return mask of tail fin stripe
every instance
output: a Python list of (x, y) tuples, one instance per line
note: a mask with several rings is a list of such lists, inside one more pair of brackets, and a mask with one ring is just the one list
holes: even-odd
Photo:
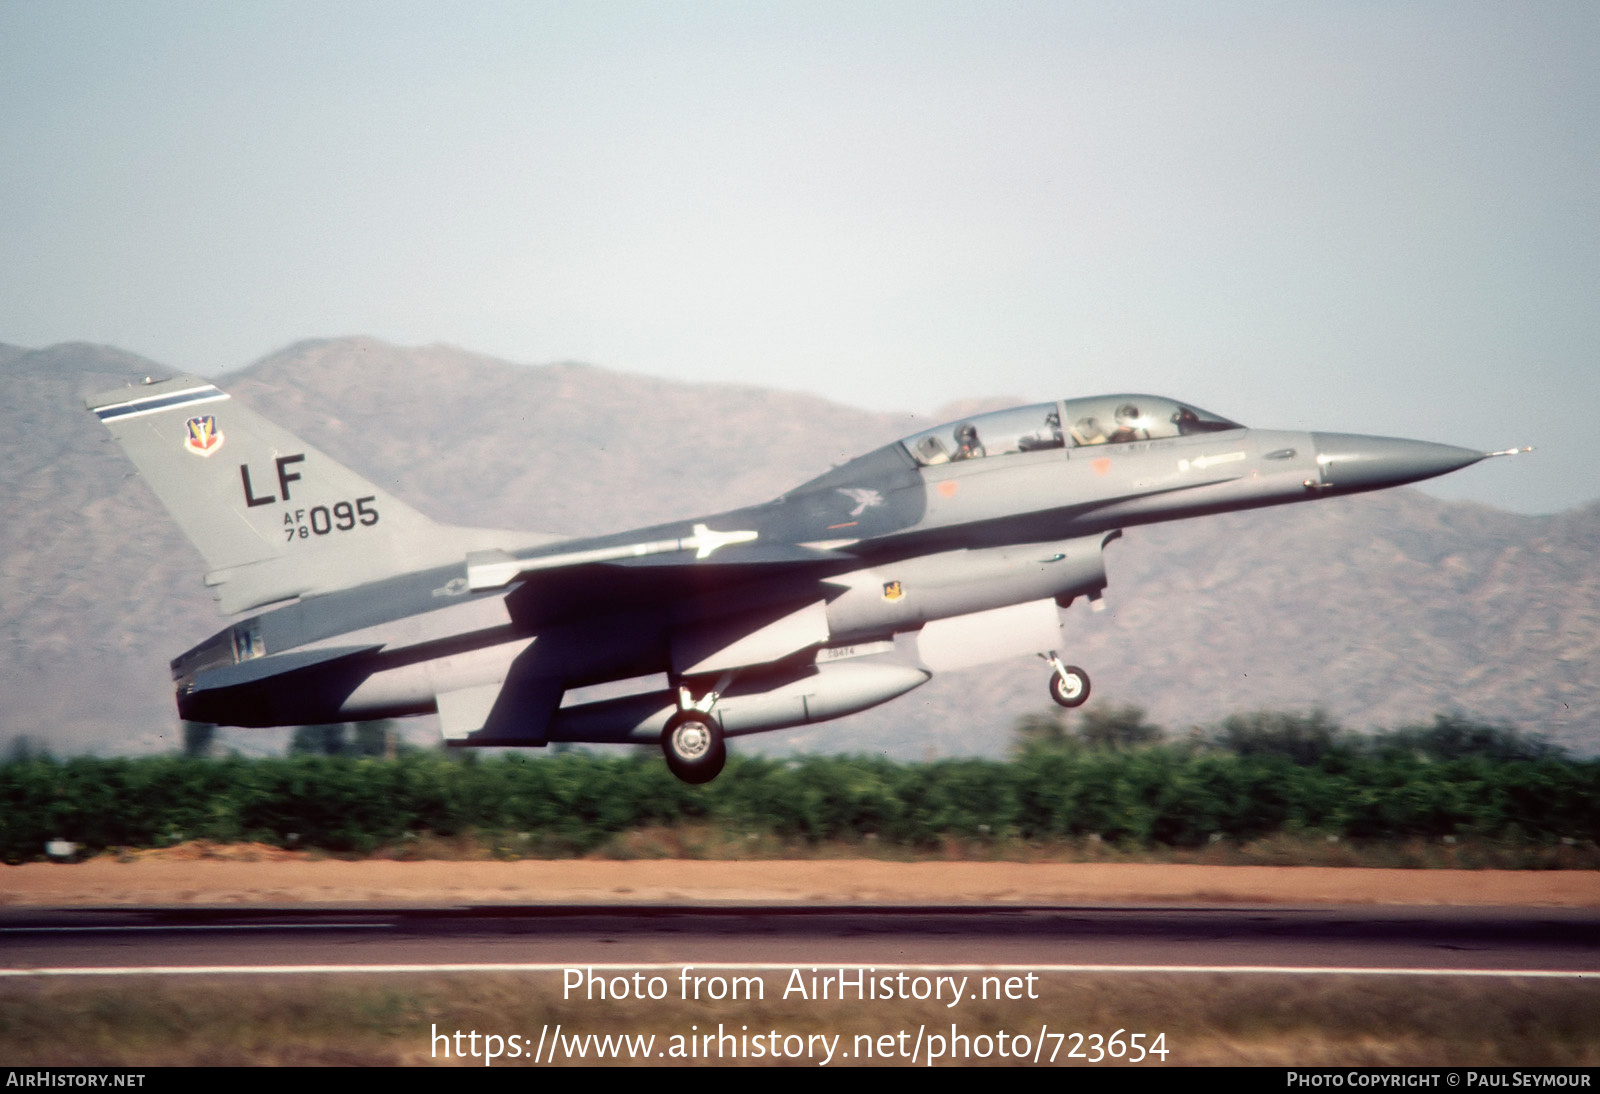
[(177, 408), (228, 399), (229, 395), (210, 385), (206, 385), (160, 396), (153, 396), (112, 405), (95, 408), (94, 412), (99, 420), (127, 419)]

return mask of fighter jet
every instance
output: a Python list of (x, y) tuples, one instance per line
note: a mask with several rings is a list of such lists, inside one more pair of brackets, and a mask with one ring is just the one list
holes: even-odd
[(824, 721), (876, 706), (919, 687), (937, 672), (1033, 653), (1049, 664), (1048, 694), (1066, 708), (1089, 698), (1089, 675), (1064, 660), (1066, 609), (1081, 598), (1098, 610), (1107, 581), (1103, 549), (1130, 526), (1374, 490), (1438, 476), (1504, 453), (1372, 436), (1255, 430), (1173, 398), (1126, 394), (1040, 403), (953, 421), (867, 453), (762, 505), (588, 539), (441, 525), (258, 415), (203, 378), (185, 377), (107, 392), (88, 401), (205, 560), (205, 581), (234, 623), (171, 662), (183, 719), (242, 727), (318, 724), (437, 713), (445, 742), (459, 746), (543, 746), (558, 742), (658, 744), (677, 777), (701, 784), (724, 768), (727, 738)]

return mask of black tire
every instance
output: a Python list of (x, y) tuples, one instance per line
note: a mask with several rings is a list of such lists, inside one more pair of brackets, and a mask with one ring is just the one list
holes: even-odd
[(1052, 700), (1064, 708), (1076, 708), (1086, 702), (1090, 694), (1090, 681), (1087, 673), (1079, 667), (1069, 665), (1064, 667), (1065, 676), (1061, 673), (1053, 673), (1049, 682), (1049, 690)]
[(726, 749), (721, 728), (709, 714), (691, 710), (677, 712), (669, 719), (660, 741), (667, 764), (674, 775), (684, 782), (695, 785), (707, 783), (721, 773), (726, 761)]

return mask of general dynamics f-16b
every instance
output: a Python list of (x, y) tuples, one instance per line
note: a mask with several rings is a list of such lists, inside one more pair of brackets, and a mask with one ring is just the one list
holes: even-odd
[[(1050, 667), (1049, 694), (1069, 708), (1089, 697), (1089, 677), (1061, 657), (1064, 609), (1081, 597), (1098, 607), (1106, 579), (1102, 551), (1127, 526), (1365, 491), (1428, 479), (1497, 455), (1434, 443), (1353, 435), (1255, 430), (1172, 399), (1130, 394), (1049, 402), (965, 418), (865, 454), (763, 505), (601, 537), (571, 538), (440, 525), (193, 376), (109, 392), (88, 401), (205, 559), (206, 579), (227, 614), (251, 613), (172, 662), (182, 718), (241, 727), (318, 724), (436, 712), (451, 745), (542, 746), (553, 742), (658, 743), (679, 778), (704, 783), (722, 770), (727, 737), (814, 723), (867, 709), (914, 690), (936, 672), (1036, 652)], [(588, 701), (576, 690), (621, 681), (620, 694)]]

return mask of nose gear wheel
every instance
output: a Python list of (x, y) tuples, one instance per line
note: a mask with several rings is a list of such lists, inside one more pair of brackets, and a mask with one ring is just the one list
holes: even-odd
[(1063, 664), (1055, 651), (1039, 655), (1050, 664), (1054, 671), (1049, 682), (1049, 693), (1052, 700), (1064, 708), (1076, 708), (1086, 702), (1090, 694), (1090, 682), (1088, 674), (1080, 667)]

